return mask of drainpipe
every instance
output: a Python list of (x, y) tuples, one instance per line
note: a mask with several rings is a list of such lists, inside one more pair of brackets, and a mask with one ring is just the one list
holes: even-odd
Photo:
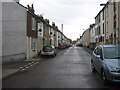
[(118, 3), (118, 44), (120, 44), (120, 16), (119, 18), (120, 14), (120, 0)]
[[(120, 16), (119, 18), (120, 14), (120, 0), (118, 3), (118, 44), (120, 44)], [(118, 46), (118, 54), (120, 57), (120, 46)], [(118, 60), (119, 62), (118, 61), (118, 66), (120, 66), (120, 60)]]
[[(120, 44), (120, 16), (119, 18), (120, 14), (120, 0), (118, 3), (118, 44)], [(120, 57), (120, 46), (118, 46), (118, 54)], [(118, 66), (120, 66), (120, 60), (118, 60)]]

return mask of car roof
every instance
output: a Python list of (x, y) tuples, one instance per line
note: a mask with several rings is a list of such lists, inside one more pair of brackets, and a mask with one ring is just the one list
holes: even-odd
[(120, 45), (116, 44), (117, 45), (100, 45), (98, 46), (105, 47), (120, 47)]

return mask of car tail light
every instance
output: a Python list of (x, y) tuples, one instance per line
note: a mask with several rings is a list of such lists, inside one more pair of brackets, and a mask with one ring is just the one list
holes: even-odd
[(52, 52), (54, 50), (49, 50), (49, 52)]

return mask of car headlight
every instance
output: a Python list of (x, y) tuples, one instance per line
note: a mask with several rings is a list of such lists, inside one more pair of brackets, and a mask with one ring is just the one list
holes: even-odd
[(116, 72), (120, 71), (120, 69), (119, 68), (110, 66), (109, 69), (110, 72)]

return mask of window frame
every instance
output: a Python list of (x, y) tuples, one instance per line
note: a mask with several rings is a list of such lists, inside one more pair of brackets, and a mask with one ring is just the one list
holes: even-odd
[(33, 39), (31, 41), (31, 47), (32, 51), (36, 51), (36, 41), (37, 40)]
[(36, 20), (33, 16), (32, 18), (32, 30), (35, 31), (36, 29)]

